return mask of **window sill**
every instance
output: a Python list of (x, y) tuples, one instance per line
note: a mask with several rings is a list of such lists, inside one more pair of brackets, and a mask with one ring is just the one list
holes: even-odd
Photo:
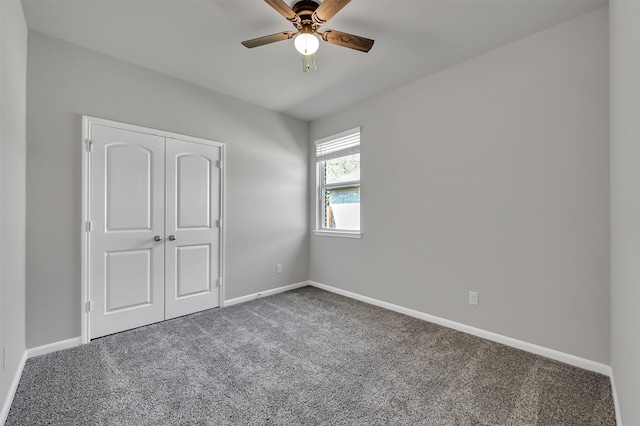
[(314, 235), (319, 236), (339, 237), (346, 238), (361, 238), (363, 234), (359, 231), (349, 231), (327, 230), (313, 230)]

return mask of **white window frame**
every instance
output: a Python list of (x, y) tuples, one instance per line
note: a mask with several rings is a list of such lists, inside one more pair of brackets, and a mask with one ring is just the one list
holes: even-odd
[[(323, 227), (325, 220), (325, 214), (323, 193), (327, 189), (333, 189), (357, 186), (361, 187), (361, 179), (347, 182), (343, 182), (328, 184), (324, 184), (324, 163), (328, 160), (354, 154), (360, 152), (360, 126), (325, 138), (320, 139), (315, 141), (316, 151), (316, 223), (313, 231), (314, 235), (353, 238), (361, 238), (362, 234), (362, 227), (358, 230), (347, 230), (328, 228)], [(337, 142), (341, 139), (352, 139), (355, 135), (357, 135), (358, 142), (356, 147), (351, 143), (347, 143), (345, 148), (339, 148), (339, 143), (332, 149), (328, 155), (321, 157), (319, 152), (322, 145), (326, 145)]]

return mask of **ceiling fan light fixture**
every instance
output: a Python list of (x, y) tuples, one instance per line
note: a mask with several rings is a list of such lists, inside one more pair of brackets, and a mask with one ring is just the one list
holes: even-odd
[(319, 42), (318, 38), (314, 35), (309, 33), (300, 33), (295, 37), (294, 42), (295, 47), (297, 51), (303, 55), (307, 56), (312, 55), (318, 50), (319, 46)]
[(294, 45), (297, 51), (302, 54), (303, 68), (304, 72), (311, 72), (317, 70), (316, 55), (320, 42), (320, 38), (327, 43), (363, 52), (368, 52), (374, 44), (374, 40), (334, 30), (326, 30), (318, 33), (318, 28), (326, 23), (352, 0), (289, 0), (294, 3), (291, 7), (285, 0), (263, 0), (295, 27), (297, 31), (284, 31), (241, 42), (245, 47), (252, 48), (294, 38)]

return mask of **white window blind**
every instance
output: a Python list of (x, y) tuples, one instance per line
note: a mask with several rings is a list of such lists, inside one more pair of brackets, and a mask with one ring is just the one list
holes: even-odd
[(327, 138), (316, 141), (316, 161), (321, 162), (358, 153), (360, 152), (360, 128), (358, 127)]

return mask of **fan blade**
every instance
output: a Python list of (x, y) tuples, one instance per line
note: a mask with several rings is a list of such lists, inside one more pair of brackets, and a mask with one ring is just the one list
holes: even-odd
[(267, 3), (281, 15), (286, 19), (293, 23), (295, 25), (300, 24), (301, 20), (299, 16), (282, 0), (265, 0), (266, 4)]
[(261, 37), (254, 39), (241, 42), (245, 47), (250, 48), (258, 47), (264, 45), (280, 41), (291, 39), (296, 33), (289, 31), (285, 31), (287, 32), (282, 32), (266, 36)]
[(368, 52), (374, 44), (374, 40), (333, 30), (327, 30), (318, 34), (320, 34), (323, 40), (331, 44), (342, 46), (364, 52)]
[(312, 18), (314, 22), (319, 25), (318, 26), (323, 24), (330, 20), (334, 16), (345, 6), (351, 1), (349, 0), (324, 0), (313, 13)]

